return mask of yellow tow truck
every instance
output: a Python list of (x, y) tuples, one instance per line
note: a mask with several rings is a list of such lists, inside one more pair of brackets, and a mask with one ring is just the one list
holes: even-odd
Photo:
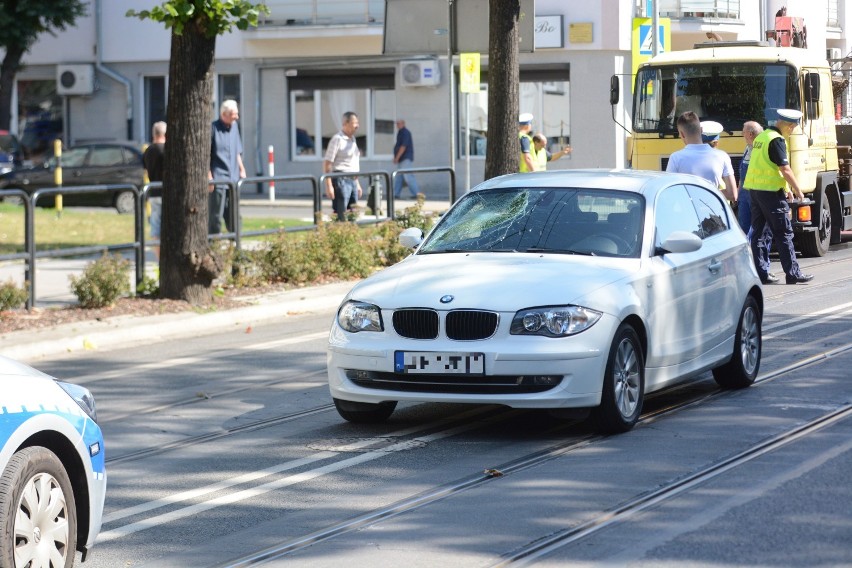
[[(766, 127), (775, 117), (777, 108), (800, 109), (804, 115), (802, 123), (787, 140), (790, 163), (807, 200), (791, 204), (796, 247), (804, 256), (815, 257), (826, 255), (830, 244), (840, 243), (841, 231), (852, 229), (852, 192), (850, 186), (852, 151), (849, 146), (838, 146), (831, 68), (827, 62), (806, 49), (770, 46), (764, 42), (715, 42), (695, 45), (695, 49), (660, 54), (640, 66), (636, 73), (633, 96), (631, 136), (628, 151), (630, 167), (637, 169), (664, 170), (671, 153), (683, 147), (675, 123), (678, 115), (693, 110), (701, 119), (720, 122), (724, 127), (719, 146), (731, 156), (737, 175), (745, 145), (742, 135), (743, 122), (753, 120)], [(611, 88), (610, 103), (618, 103), (618, 80), (614, 76)]]

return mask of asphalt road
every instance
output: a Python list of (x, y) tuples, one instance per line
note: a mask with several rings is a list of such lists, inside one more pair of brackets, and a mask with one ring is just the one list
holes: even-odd
[(646, 400), (647, 417), (629, 434), (603, 438), (594, 436), (587, 426), (544, 413), (479, 406), (402, 404), (386, 424), (369, 426), (347, 424), (334, 412), (326, 385), (324, 347), (332, 312), (291, 316), (277, 324), (118, 351), (74, 354), (35, 364), (48, 373), (86, 385), (94, 392), (106, 441), (108, 489), (104, 528), (87, 567), (137, 567), (275, 566), (328, 567), (541, 565), (546, 566), (852, 566), (852, 416), (852, 386), (848, 370), (852, 363), (852, 248), (837, 246), (826, 258), (801, 261), (817, 278), (809, 285), (765, 287), (764, 352), (759, 383), (744, 391), (720, 392), (708, 373), (687, 386)]

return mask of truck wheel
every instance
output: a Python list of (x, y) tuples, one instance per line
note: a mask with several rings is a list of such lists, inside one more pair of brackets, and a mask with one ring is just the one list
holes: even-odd
[(804, 257), (820, 257), (824, 256), (828, 253), (832, 231), (832, 224), (830, 207), (828, 196), (822, 195), (820, 210), (812, 213), (818, 216), (819, 222), (819, 227), (817, 231), (801, 233), (797, 236), (797, 243)]

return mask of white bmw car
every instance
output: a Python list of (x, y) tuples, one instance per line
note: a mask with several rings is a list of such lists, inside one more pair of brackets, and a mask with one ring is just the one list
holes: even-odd
[(418, 229), (407, 229), (399, 239), (417, 250), (411, 257), (358, 283), (344, 299), (333, 322), (328, 343), (329, 388), (340, 416), (352, 422), (378, 422), (389, 418), (399, 401), (497, 404), (518, 408), (588, 408), (603, 432), (624, 432), (635, 426), (646, 394), (710, 371), (723, 388), (742, 388), (754, 383), (760, 365), (763, 293), (747, 241), (723, 195), (699, 177), (658, 172), (610, 170), (578, 170), (503, 176), (481, 184), (458, 200), (424, 240)]
[(105, 496), (106, 480), (103, 437), (96, 421), (95, 402), (90, 392), (83, 387), (58, 381), (30, 367), (0, 356), (0, 566), (12, 568), (68, 567), (73, 564), (77, 551), (81, 551), (83, 561), (100, 530)]

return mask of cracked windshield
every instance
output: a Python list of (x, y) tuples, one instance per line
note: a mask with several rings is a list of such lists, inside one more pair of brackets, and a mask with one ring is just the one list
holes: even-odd
[(540, 252), (633, 257), (637, 255), (641, 244), (643, 202), (641, 196), (602, 190), (548, 188), (518, 189), (480, 191), (467, 195), (445, 217), (420, 249), (419, 254), (455, 252)]

